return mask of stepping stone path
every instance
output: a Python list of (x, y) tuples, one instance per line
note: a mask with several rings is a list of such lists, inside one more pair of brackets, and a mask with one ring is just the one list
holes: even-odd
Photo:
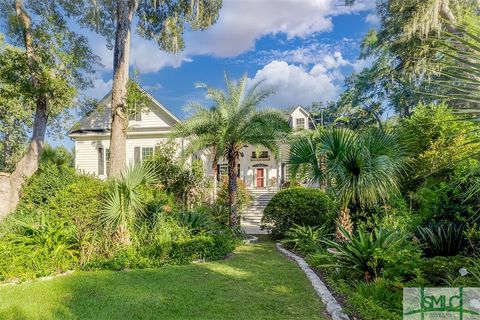
[(247, 208), (242, 215), (241, 224), (242, 230), (247, 234), (267, 234), (266, 230), (261, 230), (260, 227), (261, 220), (263, 216), (263, 212), (269, 202), (272, 198), (279, 190), (277, 187), (273, 187), (269, 188), (248, 188), (249, 191), (253, 198), (252, 202), (250, 204)]

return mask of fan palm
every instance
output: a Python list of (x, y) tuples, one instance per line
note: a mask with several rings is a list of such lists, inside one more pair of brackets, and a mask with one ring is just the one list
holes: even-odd
[[(442, 59), (444, 62), (443, 68), (439, 73), (439, 77), (431, 82), (439, 88), (439, 93), (434, 96), (450, 101), (452, 105), (458, 113), (464, 115), (466, 119), (480, 124), (480, 96), (479, 92), (480, 86), (480, 37), (477, 35), (479, 30), (472, 26), (468, 28), (457, 25), (453, 26), (459, 31), (455, 34), (451, 33), (446, 33), (447, 37), (440, 39), (440, 48), (438, 52), (442, 57), (445, 56), (452, 59)], [(475, 182), (469, 189), (466, 196), (471, 197), (480, 193), (480, 182)], [(480, 131), (477, 126), (473, 133), (478, 137), (473, 139), (470, 143), (480, 144), (480, 139), (478, 134)], [(468, 175), (475, 176), (479, 174), (480, 168), (476, 167), (462, 179), (467, 179)], [(477, 151), (470, 156), (478, 158), (480, 153), (477, 147)]]
[(105, 208), (102, 218), (103, 222), (115, 232), (116, 240), (123, 245), (127, 245), (131, 243), (131, 234), (130, 230), (137, 220), (138, 215), (142, 214), (144, 205), (139, 192), (142, 185), (154, 184), (155, 180), (154, 170), (148, 163), (144, 162), (126, 168), (121, 174), (120, 178), (113, 180), (112, 188), (106, 198)]
[(273, 92), (269, 89), (260, 87), (261, 82), (257, 82), (247, 89), (247, 76), (245, 75), (237, 82), (225, 77), (227, 91), (212, 88), (208, 88), (208, 95), (215, 103), (215, 111), (218, 116), (217, 120), (220, 125), (218, 140), (219, 152), (223, 150), (223, 155), (228, 164), (228, 202), (230, 210), (230, 225), (234, 228), (238, 227), (237, 189), (238, 163), (241, 150), (245, 144), (260, 145), (277, 154), (280, 140), (290, 131), (290, 127), (284, 116), (280, 111), (268, 109), (258, 110), (258, 105)]
[[(406, 163), (406, 154), (393, 133), (375, 129), (367, 130), (358, 134), (346, 128), (330, 128), (320, 130), (312, 134), (303, 136), (293, 141), (291, 145), (290, 159), (291, 172), (293, 179), (302, 167), (309, 182), (320, 183), (324, 178), (328, 182), (328, 186), (336, 195), (340, 202), (340, 210), (337, 224), (351, 233), (353, 229), (348, 208), (351, 202), (363, 206), (375, 205), (381, 202), (386, 201), (391, 193), (399, 190), (400, 177)], [(321, 171), (318, 159), (326, 158), (326, 169)], [(337, 228), (337, 235), (344, 240), (343, 233)]]

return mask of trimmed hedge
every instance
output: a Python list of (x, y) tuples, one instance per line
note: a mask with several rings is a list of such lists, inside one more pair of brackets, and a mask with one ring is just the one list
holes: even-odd
[(284, 189), (274, 196), (265, 209), (262, 221), (262, 228), (269, 230), (272, 237), (277, 239), (284, 237), (285, 233), (295, 224), (311, 226), (322, 226), (333, 227), (336, 214), (336, 205), (333, 200), (322, 191), (318, 189), (299, 187)]

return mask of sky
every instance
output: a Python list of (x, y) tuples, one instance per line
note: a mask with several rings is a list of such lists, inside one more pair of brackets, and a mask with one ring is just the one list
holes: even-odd
[[(224, 0), (217, 23), (205, 31), (187, 31), (184, 36), (186, 49), (175, 55), (162, 52), (154, 42), (143, 39), (136, 34), (132, 35), (130, 59), (131, 70), (138, 69), (140, 85), (182, 120), (189, 116), (184, 107), (191, 101), (209, 104), (205, 91), (196, 87), (197, 83), (223, 88), (225, 72), (230, 78), (237, 79), (247, 73), (249, 83), (261, 81), (275, 90), (275, 94), (264, 101), (262, 107), (288, 108), (299, 105), (309, 106), (313, 102), (335, 100), (342, 91), (345, 77), (354, 72), (359, 71), (369, 63), (358, 59), (361, 40), (369, 29), (377, 27), (378, 19), (375, 14), (375, 0), (357, 0), (354, 6), (344, 6), (344, 0)], [(94, 86), (83, 93), (88, 96), (100, 99), (112, 88), (113, 52), (107, 49), (106, 42), (101, 36), (85, 30), (80, 31), (88, 37), (93, 52), (101, 58), (102, 66), (98, 66), (93, 82)], [(67, 137), (61, 139), (49, 137), (47, 141), (53, 145), (63, 145), (70, 149), (74, 143)]]

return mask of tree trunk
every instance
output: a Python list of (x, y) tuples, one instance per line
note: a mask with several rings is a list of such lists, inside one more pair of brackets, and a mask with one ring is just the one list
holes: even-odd
[[(0, 208), (0, 219), (15, 209), (19, 201), (20, 190), (24, 182), (35, 173), (38, 168), (39, 159), (43, 147), (48, 120), (48, 99), (44, 93), (40, 93), (36, 98), (36, 109), (33, 126), (31, 141), (25, 154), (18, 163), (14, 171), (8, 178), (8, 184), (4, 175), (2, 178), (2, 186), (0, 190), (0, 199), (8, 199), (8, 201), (2, 201)], [(38, 62), (33, 49), (31, 29), (31, 20), (24, 8), (22, 0), (15, 0), (15, 9), (23, 30), (25, 50), (28, 66), (31, 76), (32, 87), (36, 89), (40, 88), (40, 82), (36, 76), (36, 72)]]
[(326, 192), (328, 184), (327, 183), (327, 176), (326, 178), (327, 172), (327, 159), (325, 155), (321, 155), (319, 158), (319, 168), (322, 175), (321, 178), (320, 185), (320, 189), (324, 192)]
[(111, 111), (111, 117), (110, 156), (109, 176), (114, 177), (119, 177), (126, 163), (126, 145), (128, 121), (125, 110), (127, 94), (127, 85), (129, 77), (129, 58), (132, 20), (138, 4), (138, 0), (118, 0), (117, 5), (117, 24), (115, 38), (114, 54), (113, 73), (113, 81)]
[(380, 130), (383, 131), (383, 125), (380, 117), (376, 112), (372, 111), (372, 113), (376, 120), (378, 124)]
[(9, 188), (3, 188), (0, 192), (8, 194), (8, 198), (5, 194), (2, 198), (6, 197), (10, 201), (1, 205), (0, 212), (0, 219), (15, 209), (19, 201), (20, 190), (24, 182), (35, 173), (38, 168), (40, 155), (43, 147), (48, 119), (47, 108), (47, 102), (45, 97), (40, 97), (37, 101), (36, 113), (34, 120), (32, 137), (28, 148), (25, 154), (18, 163), (15, 169), (9, 178)]
[(218, 175), (218, 160), (216, 156), (215, 156), (212, 163), (212, 173), (213, 177), (212, 184), (212, 203), (215, 203), (217, 199), (218, 185), (217, 177)]
[(444, 1), (442, 1), (440, 8), (440, 15), (445, 19), (454, 24), (457, 22), (455, 17), (448, 4), (448, 2)]
[(230, 211), (230, 226), (234, 229), (238, 228), (238, 217), (237, 194), (237, 183), (238, 169), (237, 167), (238, 153), (233, 147), (228, 153), (227, 157), (228, 159), (228, 200)]

